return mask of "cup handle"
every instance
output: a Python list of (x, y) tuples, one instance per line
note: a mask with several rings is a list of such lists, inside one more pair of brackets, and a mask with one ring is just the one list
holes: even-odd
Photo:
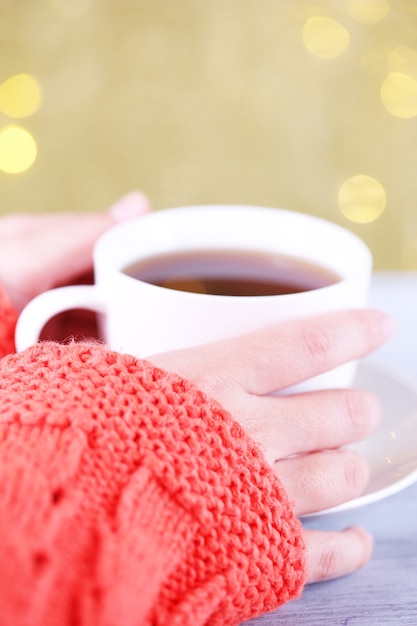
[(78, 308), (90, 310), (100, 314), (105, 314), (106, 308), (104, 300), (101, 296), (97, 286), (93, 285), (76, 285), (72, 286), (66, 286), (50, 290), (40, 294), (28, 303), (21, 313), (18, 319), (15, 332), (15, 345), (17, 351), (21, 351), (38, 342), (43, 328), (50, 319), (59, 313)]

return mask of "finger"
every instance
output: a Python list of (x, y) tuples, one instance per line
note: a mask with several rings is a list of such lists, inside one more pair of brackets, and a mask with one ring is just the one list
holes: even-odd
[(14, 237), (27, 235), (35, 242), (35, 235), (39, 233), (48, 236), (48, 230), (55, 228), (61, 229), (67, 223), (71, 226), (75, 218), (80, 223), (85, 222), (87, 227), (85, 231), (78, 233), (81, 242), (86, 235), (90, 242), (92, 236), (96, 238), (102, 233), (103, 229), (107, 228), (115, 222), (122, 221), (151, 211), (150, 201), (144, 193), (139, 191), (133, 191), (119, 198), (106, 212), (92, 213), (44, 213), (40, 214), (22, 213), (10, 213), (0, 217), (0, 239), (6, 240)]
[(242, 396), (239, 407), (236, 401), (229, 408), (228, 397), (220, 399), (224, 406), (239, 417), (239, 421), (248, 433), (262, 447), (269, 463), (288, 456), (302, 454), (330, 448), (336, 448), (363, 439), (373, 431), (379, 423), (382, 415), (381, 404), (377, 396), (366, 390), (354, 388), (346, 389), (318, 391), (291, 396), (274, 397), (270, 396), (261, 397), (248, 395)]
[(141, 215), (149, 209), (149, 202), (142, 192), (132, 192), (124, 197), (106, 212), (81, 214), (73, 213), (65, 213), (34, 215), (16, 215), (10, 220), (0, 221), (0, 236), (2, 240), (0, 254), (0, 280), (9, 294), (16, 309), (20, 310), (28, 301), (39, 293), (56, 285), (63, 284), (88, 271), (92, 265), (92, 249), (98, 237), (107, 229), (118, 221)]
[(328, 532), (313, 530), (305, 530), (304, 534), (306, 545), (307, 577), (307, 582), (312, 583), (331, 579), (350, 574), (364, 566), (372, 554), (373, 542), (372, 536), (361, 527), (354, 526), (339, 532)]
[(110, 207), (107, 212), (115, 222), (124, 221), (133, 217), (150, 212), (152, 208), (150, 201), (146, 194), (138, 190), (135, 190), (124, 195), (120, 198), (112, 205)]
[(284, 322), (230, 339), (223, 343), (221, 359), (218, 359), (216, 366), (229, 371), (234, 380), (250, 393), (264, 395), (287, 387), (322, 373), (341, 364), (365, 355), (379, 347), (393, 333), (393, 322), (384, 314), (378, 311), (365, 309), (338, 311)]
[(105, 212), (76, 214), (57, 214), (53, 216), (55, 220), (45, 233), (43, 243), (38, 240), (37, 245), (49, 251), (50, 258), (54, 260), (49, 276), (52, 284), (67, 282), (73, 278), (86, 272), (92, 265), (92, 250), (98, 238), (109, 228), (116, 223), (146, 213), (149, 209), (149, 202), (146, 196), (140, 192), (131, 192), (120, 199)]
[(10, 213), (5, 215), (1, 216), (0, 223), (0, 239), (8, 240), (9, 238), (23, 235), (31, 231), (34, 227), (37, 228), (37, 224), (39, 220), (45, 221), (48, 216), (43, 215), (41, 216), (25, 213)]
[(290, 497), (295, 503), (295, 510), (298, 515), (303, 515), (318, 512), (350, 500), (362, 494), (369, 481), (370, 472), (368, 464), (363, 457), (352, 450), (344, 449), (324, 451), (277, 461), (274, 465), (275, 470), (286, 489)]

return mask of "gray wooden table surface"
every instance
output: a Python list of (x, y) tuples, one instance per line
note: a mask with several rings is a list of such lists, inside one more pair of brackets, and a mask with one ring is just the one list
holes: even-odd
[[(304, 523), (306, 527), (336, 530), (354, 524), (364, 525), (373, 533), (375, 540), (373, 556), (368, 564), (358, 572), (340, 579), (308, 586), (301, 599), (289, 603), (276, 612), (245, 623), (245, 626), (356, 626), (417, 626), (417, 483), (385, 499), (351, 511), (322, 517), (307, 519)], [(377, 365), (389, 371), (417, 393), (417, 273), (406, 274), (394, 273), (375, 273), (371, 293), (371, 304), (388, 312), (396, 319), (398, 326), (396, 336), (382, 349), (366, 360), (370, 367)]]

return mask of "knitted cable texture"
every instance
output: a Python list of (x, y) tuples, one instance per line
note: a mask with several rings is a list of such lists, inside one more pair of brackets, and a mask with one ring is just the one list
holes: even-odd
[(233, 625), (276, 607), (300, 594), (305, 578), (304, 549), (300, 525), (280, 483), (250, 439), (228, 413), (185, 380), (128, 356), (109, 352), (101, 345), (44, 343), (0, 360), (0, 626), (171, 626)]

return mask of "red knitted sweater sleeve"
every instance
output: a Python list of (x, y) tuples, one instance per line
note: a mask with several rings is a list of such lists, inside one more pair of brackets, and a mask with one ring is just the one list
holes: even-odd
[(300, 525), (278, 479), (264, 461), (262, 455), (231, 416), (187, 381), (126, 355), (110, 352), (100, 345), (44, 343), (18, 354), (11, 354), (0, 360), (0, 624), (18, 626), (163, 626), (230, 626), (274, 608), (299, 595), (305, 580), (304, 551)]
[(17, 314), (12, 307), (10, 302), (7, 296), (1, 288), (0, 285), (0, 358), (9, 353), (14, 351), (14, 334), (17, 318)]

